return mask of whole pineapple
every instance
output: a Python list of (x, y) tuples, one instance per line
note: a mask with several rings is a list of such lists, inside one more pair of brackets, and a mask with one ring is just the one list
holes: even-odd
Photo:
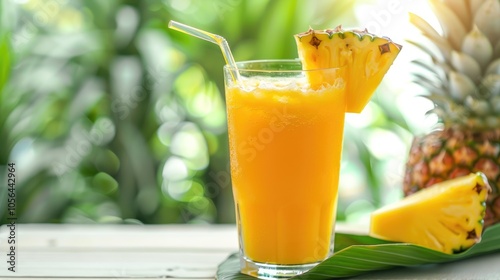
[(410, 13), (410, 20), (434, 46), (434, 50), (421, 43), (408, 41), (428, 54), (433, 62), (414, 61), (426, 70), (425, 74), (416, 74), (416, 82), (426, 88), (428, 92), (427, 96), (436, 106), (430, 113), (436, 113), (443, 127), (424, 136), (415, 137), (411, 147), (404, 180), (404, 194), (408, 195), (441, 181), (479, 171), (486, 175), (493, 190), (487, 201), (485, 227), (500, 222), (500, 41), (500, 0), (429, 0), (430, 4), (443, 30), (442, 36), (419, 16)]

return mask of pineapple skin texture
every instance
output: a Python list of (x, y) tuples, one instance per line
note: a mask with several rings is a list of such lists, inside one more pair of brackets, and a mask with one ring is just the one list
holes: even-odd
[(486, 212), (484, 220), (485, 228), (494, 224), (500, 222), (500, 197), (499, 193), (500, 183), (500, 129), (477, 133), (450, 128), (445, 128), (420, 137), (415, 137), (411, 146), (408, 160), (406, 166), (403, 188), (405, 196), (410, 195), (437, 183), (475, 172), (482, 172), (487, 178), (492, 189), (492, 193), (488, 197), (486, 204)]
[(422, 246), (449, 254), (460, 252), (470, 247), (480, 241), (483, 228), (483, 220), (485, 207), (484, 203), (488, 195), (490, 188), (482, 173), (472, 174), (445, 181), (407, 197), (400, 201), (379, 209), (371, 214), (370, 236), (381, 239), (414, 244)]

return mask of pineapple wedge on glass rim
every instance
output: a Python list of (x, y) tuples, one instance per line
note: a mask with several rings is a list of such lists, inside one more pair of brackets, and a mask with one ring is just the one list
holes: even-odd
[(425, 89), (427, 98), (434, 103), (434, 108), (429, 113), (438, 115), (440, 127), (425, 135), (419, 135), (415, 137), (411, 146), (406, 166), (404, 182), (404, 194), (409, 195), (442, 181), (475, 172), (483, 172), (488, 179), (493, 191), (487, 202), (485, 222), (486, 227), (500, 222), (500, 198), (499, 194), (500, 182), (500, 0), (429, 0), (430, 5), (442, 28), (441, 34), (422, 18), (415, 14), (410, 14), (410, 22), (419, 29), (423, 37), (409, 42), (427, 54), (428, 61), (418, 60), (413, 62), (423, 70), (415, 75), (415, 81)]
[[(386, 37), (380, 37), (370, 33), (366, 30), (343, 29), (340, 25), (333, 29), (319, 30), (310, 29), (305, 32), (295, 35), (299, 58), (304, 70), (340, 67), (343, 71), (346, 88), (346, 112), (360, 113), (366, 105), (403, 47)], [(321, 85), (325, 79), (329, 81), (330, 77), (324, 77), (317, 73), (308, 73), (308, 80), (312, 87), (316, 84)]]
[(484, 174), (478, 172), (441, 182), (394, 203), (381, 208), (371, 214), (370, 236), (385, 240), (410, 243), (422, 246), (448, 254), (457, 253), (469, 248), (480, 241), (483, 228), (483, 220), (485, 212), (485, 201), (491, 189)]

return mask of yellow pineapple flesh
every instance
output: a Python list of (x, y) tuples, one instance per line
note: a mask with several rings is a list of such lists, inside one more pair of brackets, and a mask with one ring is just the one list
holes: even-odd
[[(401, 50), (402, 46), (392, 42), (389, 38), (376, 36), (370, 33), (366, 30), (361, 31), (355, 30), (345, 30), (338, 26), (337, 28), (325, 30), (310, 30), (306, 32), (295, 35), (299, 57), (305, 70), (328, 68), (342, 68), (345, 74), (346, 86), (347, 90), (346, 95), (346, 112), (360, 113), (366, 105), (386, 73)], [(309, 73), (308, 78), (312, 86), (323, 84), (323, 80), (328, 80), (330, 77), (324, 77), (319, 73)]]
[(473, 173), (468, 175), (444, 181), (406, 197), (399, 201), (379, 209), (371, 214), (370, 235), (380, 239), (414, 244), (450, 254), (460, 252), (470, 247), (480, 241), (483, 228), (483, 220), (485, 212), (485, 201), (491, 189), (483, 173)]

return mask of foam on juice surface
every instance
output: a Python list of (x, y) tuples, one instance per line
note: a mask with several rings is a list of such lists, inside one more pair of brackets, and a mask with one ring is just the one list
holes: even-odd
[[(258, 90), (277, 92), (275, 91), (281, 91), (286, 92), (288, 96), (293, 93), (311, 94), (315, 93), (320, 94), (326, 92), (324, 91), (344, 87), (343, 80), (340, 78), (334, 81), (331, 85), (327, 85), (317, 89), (311, 89), (310, 85), (306, 77), (302, 76), (298, 77), (272, 77), (257, 76), (253, 77), (241, 77), (239, 83), (231, 85), (231, 87), (236, 87), (240, 88), (245, 92), (252, 93), (258, 96), (262, 92)], [(286, 100), (286, 98), (278, 98), (275, 100), (282, 102)]]

